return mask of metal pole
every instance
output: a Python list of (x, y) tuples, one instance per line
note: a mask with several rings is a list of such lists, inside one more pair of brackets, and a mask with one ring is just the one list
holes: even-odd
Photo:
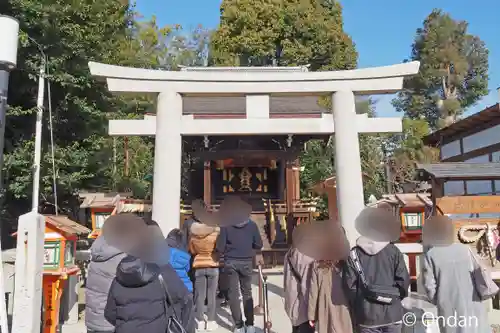
[(5, 130), (6, 114), (8, 90), (9, 75), (9, 71), (0, 69), (0, 190), (4, 189), (3, 188), (3, 180), (2, 176), (3, 160), (4, 144), (5, 140), (4, 136)]
[(37, 105), (37, 116), (36, 120), (35, 141), (35, 149), (33, 169), (34, 173), (33, 180), (32, 208), (32, 211), (38, 212), (39, 206), (40, 178), (40, 167), (41, 155), (42, 131), (43, 115), (45, 83), (45, 68), (46, 64), (45, 60), (45, 56), (43, 56), (42, 63), (40, 67), (39, 74)]
[[(5, 70), (0, 70), (0, 191), (3, 190), (3, 180), (2, 176), (3, 160), (5, 124), (6, 118), (7, 97), (9, 76), (9, 72)], [(1, 332), (9, 332), (7, 316), (7, 309), (6, 304), (4, 298), (0, 300), (0, 322)], [(0, 295), (4, 297), (5, 293), (4, 277), (3, 260), (0, 260)], [(1, 246), (1, 239), (0, 241), (0, 248)]]

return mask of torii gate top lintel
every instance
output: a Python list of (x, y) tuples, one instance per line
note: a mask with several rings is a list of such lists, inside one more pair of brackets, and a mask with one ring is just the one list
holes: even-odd
[(107, 79), (110, 91), (121, 92), (161, 92), (167, 90), (173, 90), (179, 93), (310, 93), (331, 92), (345, 90), (356, 92), (362, 94), (378, 94), (393, 93), (401, 89), (404, 77), (418, 73), (420, 63), (416, 61), (388, 66), (348, 70), (314, 72), (300, 71), (258, 70), (254, 68), (250, 70), (232, 70), (228, 68), (224, 70), (199, 70), (167, 71), (126, 67), (93, 62), (89, 62), (91, 74), (95, 76)]

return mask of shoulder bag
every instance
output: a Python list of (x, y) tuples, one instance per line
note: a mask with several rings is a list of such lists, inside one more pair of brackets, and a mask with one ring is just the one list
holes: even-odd
[(181, 317), (176, 313), (174, 303), (173, 305), (172, 299), (169, 292), (163, 276), (159, 273), (158, 278), (164, 290), (164, 305), (167, 321), (166, 333), (187, 333), (180, 320)]
[(350, 260), (361, 282), (362, 291), (364, 296), (366, 300), (376, 303), (387, 305), (393, 304), (395, 301), (400, 299), (400, 293), (398, 288), (393, 286), (388, 286), (373, 284), (368, 284), (355, 247), (350, 252), (349, 260)]
[(475, 288), (481, 299), (484, 300), (490, 299), (496, 296), (499, 292), (499, 288), (492, 278), (490, 271), (485, 268), (479, 261), (474, 253), (470, 247), (468, 247), (469, 253), (470, 258), (472, 263), (472, 277)]

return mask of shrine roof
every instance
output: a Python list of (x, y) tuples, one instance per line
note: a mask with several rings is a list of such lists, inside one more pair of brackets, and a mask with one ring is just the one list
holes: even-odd
[(93, 193), (80, 193), (79, 195), (83, 200), (79, 208), (94, 208), (115, 206), (119, 199), (128, 197), (132, 196), (132, 193), (106, 193), (97, 192)]
[(432, 178), (440, 180), (485, 180), (500, 179), (500, 163), (476, 163), (454, 162), (442, 162), (444, 163), (426, 164), (418, 164), (417, 169), (420, 173), (420, 178), (426, 178), (424, 179)]
[(440, 144), (442, 138), (450, 137), (476, 128), (485, 129), (496, 125), (493, 120), (500, 118), (500, 104), (498, 103), (489, 107), (466, 118), (460, 120), (450, 125), (432, 133), (424, 137), (423, 140), (424, 144), (429, 145), (436, 146)]
[(382, 195), (382, 199), (377, 202), (377, 204), (382, 202), (386, 202), (392, 204), (396, 204), (407, 208), (416, 207), (421, 207), (425, 206), (432, 207), (433, 204), (430, 198), (430, 194), (426, 193), (398, 193), (396, 194), (386, 194)]
[(66, 216), (61, 215), (55, 216), (57, 215), (44, 215), (47, 223), (56, 228), (66, 233), (71, 234), (81, 235), (90, 234), (91, 230), (76, 222), (70, 219)]

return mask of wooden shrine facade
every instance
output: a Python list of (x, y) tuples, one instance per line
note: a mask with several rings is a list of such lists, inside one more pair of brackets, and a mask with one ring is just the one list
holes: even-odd
[(300, 201), (300, 162), (298, 157), (305, 143), (314, 137), (288, 135), (290, 136), (250, 136), (228, 137), (190, 137), (184, 144), (184, 151), (190, 155), (192, 161), (188, 178), (188, 192), (184, 198), (187, 202), (201, 197), (207, 205), (218, 205), (227, 195), (238, 195), (244, 197), (255, 204), (254, 211), (265, 211), (264, 202), (268, 200), (285, 203), (290, 209)]

